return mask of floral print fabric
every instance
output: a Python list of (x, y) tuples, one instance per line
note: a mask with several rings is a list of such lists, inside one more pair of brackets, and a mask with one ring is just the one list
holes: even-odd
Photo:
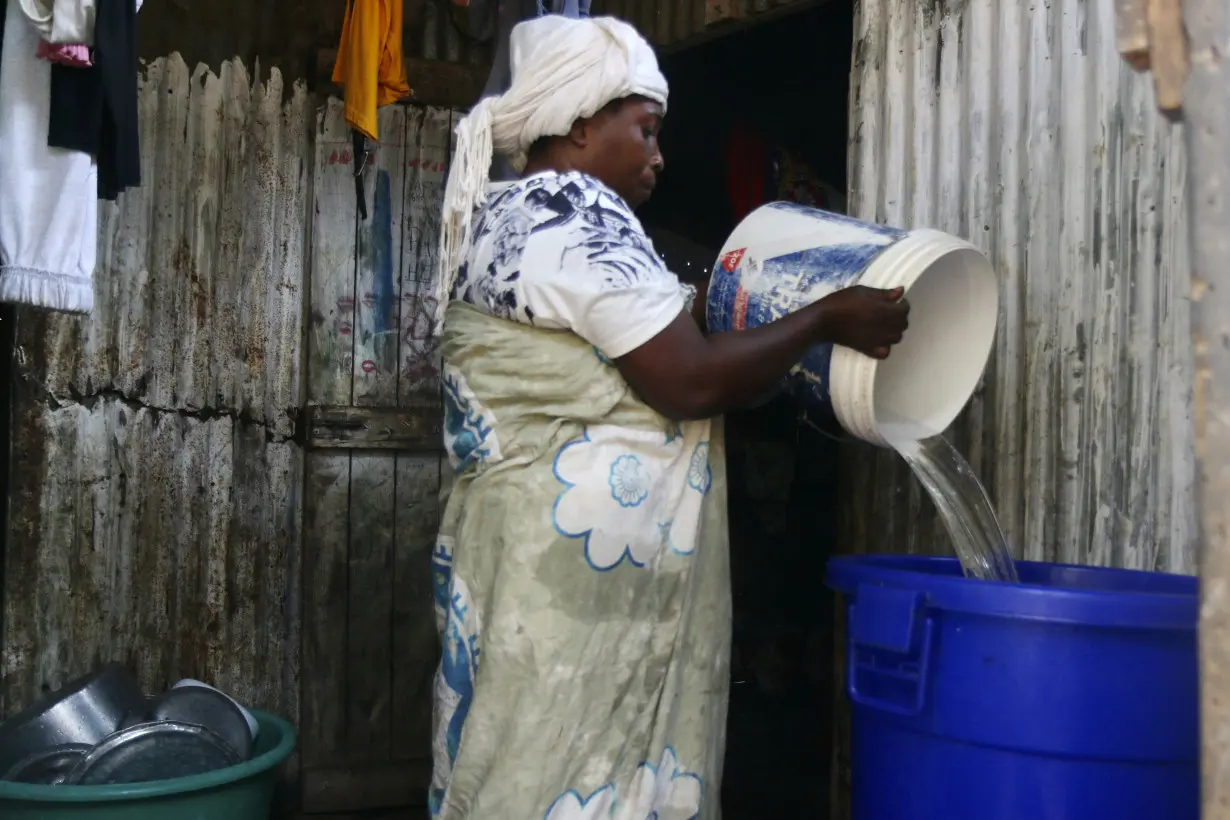
[[(723, 442), (721, 420), (677, 423), (658, 415), (634, 394), (610, 361), (626, 354), (629, 340), (652, 338), (683, 309), (687, 297), (619, 198), (580, 175), (551, 175), (507, 188), (478, 219), (486, 224), (448, 311), (442, 345), (446, 407), (445, 438), (454, 475), (433, 560), (435, 598), (443, 655), (436, 682), (433, 815), (444, 820), (714, 820), (718, 813), (728, 674), (730, 612)], [(608, 295), (638, 312), (593, 310)], [(527, 200), (532, 193), (559, 206), (548, 214)]]

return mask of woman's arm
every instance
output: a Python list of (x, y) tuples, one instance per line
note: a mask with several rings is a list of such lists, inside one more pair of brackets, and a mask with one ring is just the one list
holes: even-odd
[(884, 291), (858, 286), (835, 292), (812, 305), (765, 326), (738, 332), (704, 335), (694, 315), (704, 316), (704, 301), (699, 292), (692, 314), (682, 313), (656, 337), (617, 360), (618, 369), (641, 398), (661, 414), (677, 420), (707, 418), (759, 400), (817, 343), (833, 343), (850, 347), (877, 358), (886, 358), (892, 345), (899, 342), (907, 325), (908, 305), (901, 300), (902, 290)]
[(690, 281), (689, 284), (696, 288), (696, 296), (691, 311), (692, 317), (703, 334), (707, 334), (707, 297), (710, 279), (706, 278)]

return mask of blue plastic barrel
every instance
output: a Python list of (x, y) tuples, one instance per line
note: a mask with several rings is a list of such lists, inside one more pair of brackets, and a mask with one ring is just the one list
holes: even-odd
[(1197, 628), (1197, 580), (1186, 576), (1019, 561), (1020, 586), (964, 579), (956, 559), (909, 556), (842, 556), (828, 562), (827, 584), (847, 597), (847, 691), (852, 703), (853, 820), (1196, 820), (1199, 816)]

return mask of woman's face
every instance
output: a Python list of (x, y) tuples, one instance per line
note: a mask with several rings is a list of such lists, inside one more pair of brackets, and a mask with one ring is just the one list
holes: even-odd
[(631, 97), (607, 107), (583, 124), (585, 167), (580, 169), (599, 179), (622, 197), (634, 208), (648, 200), (657, 182), (657, 176), (665, 166), (658, 142), (658, 137), (664, 112), (660, 104), (643, 98)]

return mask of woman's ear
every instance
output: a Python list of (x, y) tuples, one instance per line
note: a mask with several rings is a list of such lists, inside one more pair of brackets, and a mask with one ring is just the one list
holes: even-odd
[(568, 136), (569, 141), (578, 148), (586, 148), (589, 142), (589, 133), (592, 122), (590, 119), (578, 119), (573, 123)]

